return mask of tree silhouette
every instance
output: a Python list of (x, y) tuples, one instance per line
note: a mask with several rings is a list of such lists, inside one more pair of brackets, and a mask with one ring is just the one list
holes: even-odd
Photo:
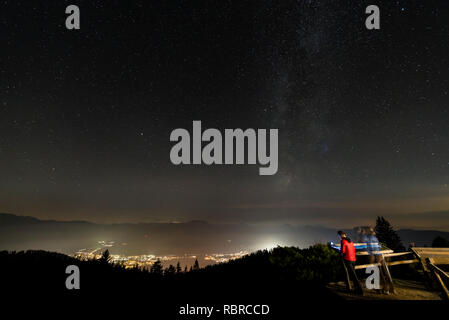
[(171, 263), (168, 268), (165, 269), (164, 274), (167, 275), (173, 275), (176, 273), (176, 269), (175, 268)]
[(184, 271), (186, 274), (188, 271), (187, 265), (186, 264)]
[(194, 263), (193, 270), (199, 270), (200, 268), (198, 260), (196, 259)]
[(432, 247), (438, 247), (445, 248), (449, 248), (449, 240), (446, 239), (440, 236), (438, 236), (433, 240), (432, 245)]
[(111, 257), (108, 249), (106, 249), (103, 253), (99, 260), (102, 263), (109, 263), (111, 261), (112, 257)]
[(161, 275), (163, 274), (163, 269), (161, 261), (159, 259), (151, 266), (150, 271), (151, 273)]
[(405, 247), (403, 245), (399, 236), (388, 221), (382, 216), (378, 216), (376, 222), (375, 231), (379, 242), (385, 245), (389, 248), (395, 251), (405, 251)]
[(181, 273), (182, 269), (181, 268), (180, 263), (178, 260), (176, 267), (176, 273), (179, 273), (177, 274)]

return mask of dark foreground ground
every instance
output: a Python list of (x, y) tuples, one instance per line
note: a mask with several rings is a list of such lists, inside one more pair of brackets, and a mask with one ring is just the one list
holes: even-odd
[(394, 279), (393, 283), (394, 283), (395, 292), (387, 295), (383, 293), (377, 292), (374, 290), (365, 290), (365, 294), (361, 296), (351, 293), (346, 290), (346, 286), (344, 282), (329, 283), (327, 287), (333, 292), (346, 300), (390, 300), (388, 301), (395, 300), (433, 300), (437, 301), (442, 299), (441, 293), (433, 289), (429, 289), (422, 281), (397, 279)]
[[(120, 266), (110, 264), (106, 261), (83, 261), (61, 254), (42, 251), (33, 251), (13, 253), (4, 251), (0, 253), (0, 280), (2, 292), (8, 295), (8, 299), (24, 306), (37, 305), (48, 312), (53, 310), (56, 306), (82, 313), (94, 306), (94, 312), (102, 314), (106, 317), (120, 313), (127, 315), (141, 313), (152, 319), (157, 315), (162, 319), (277, 319), (297, 318), (311, 312), (317, 316), (335, 316), (346, 311), (354, 314), (375, 308), (385, 310), (390, 309), (394, 312), (401, 310), (401, 315), (407, 314), (408, 306), (413, 307), (407, 302), (378, 301), (368, 300), (349, 301), (342, 291), (328, 286), (330, 282), (338, 283), (342, 278), (342, 270), (337, 255), (325, 246), (317, 245), (308, 249), (286, 248), (277, 248), (271, 251), (261, 251), (238, 260), (189, 272), (172, 273), (166, 270), (149, 272), (136, 269), (125, 269)], [(270, 312), (266, 315), (223, 314), (224, 305), (268, 305)], [(80, 290), (68, 290), (65, 285), (67, 275), (64, 271), (68, 265), (77, 265), (80, 270)], [(196, 307), (201, 306), (214, 307), (215, 312), (211, 316), (201, 315), (181, 315), (180, 311), (188, 305)], [(434, 301), (422, 306), (434, 310), (441, 308), (446, 309), (449, 305)], [(25, 308), (17, 311), (30, 311)]]

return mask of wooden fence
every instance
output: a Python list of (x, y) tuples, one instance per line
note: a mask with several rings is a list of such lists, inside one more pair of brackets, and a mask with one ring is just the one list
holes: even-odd
[[(356, 265), (354, 269), (364, 269), (375, 266), (382, 266), (386, 272), (387, 280), (393, 292), (394, 292), (393, 280), (388, 267), (407, 264), (418, 263), (420, 264), (424, 272), (427, 282), (432, 284), (436, 283), (446, 299), (449, 299), (449, 274), (440, 267), (443, 265), (449, 265), (449, 248), (440, 248), (414, 247), (411, 251), (394, 253), (393, 250), (386, 248), (376, 252), (378, 257), (377, 262), (375, 263)], [(366, 251), (355, 252), (357, 256), (366, 256), (370, 254)], [(389, 260), (393, 257), (400, 257), (405, 259), (393, 261)], [(333, 246), (334, 249), (339, 250), (338, 246)], [(349, 282), (349, 277), (347, 273), (347, 279)]]
[(419, 260), (423, 268), (425, 273), (430, 281), (436, 282), (445, 296), (445, 298), (449, 300), (449, 292), (447, 288), (449, 285), (449, 274), (440, 268), (439, 265), (449, 265), (449, 248), (436, 248), (420, 247), (416, 247), (411, 249)]

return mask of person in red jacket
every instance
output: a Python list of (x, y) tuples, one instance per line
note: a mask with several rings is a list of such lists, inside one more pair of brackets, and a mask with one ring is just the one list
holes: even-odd
[[(355, 270), (355, 265), (356, 259), (354, 243), (352, 241), (343, 231), (338, 231), (338, 236), (339, 234), (341, 240), (341, 244), (340, 251), (346, 272), (349, 278), (354, 284), (357, 294), (363, 294), (363, 290), (357, 277)], [(349, 289), (349, 283), (347, 283)]]

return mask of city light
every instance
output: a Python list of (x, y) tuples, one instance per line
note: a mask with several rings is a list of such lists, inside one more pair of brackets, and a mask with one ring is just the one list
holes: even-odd
[[(152, 254), (130, 255), (110, 254), (109, 258), (111, 259), (108, 262), (121, 265), (127, 268), (134, 268), (136, 267), (145, 269), (149, 269), (155, 262), (159, 260), (165, 265), (173, 264), (174, 265), (182, 261), (184, 265), (186, 261), (192, 262), (186, 264), (192, 264), (197, 259), (202, 259), (206, 265), (229, 262), (227, 261), (238, 259), (248, 254), (248, 251), (240, 251), (235, 253), (216, 253), (200, 255), (196, 254), (172, 255), (163, 255), (157, 256)], [(97, 241), (100, 247), (80, 249), (74, 254), (72, 256), (82, 260), (95, 260), (101, 258), (105, 250), (114, 247), (114, 241)]]

